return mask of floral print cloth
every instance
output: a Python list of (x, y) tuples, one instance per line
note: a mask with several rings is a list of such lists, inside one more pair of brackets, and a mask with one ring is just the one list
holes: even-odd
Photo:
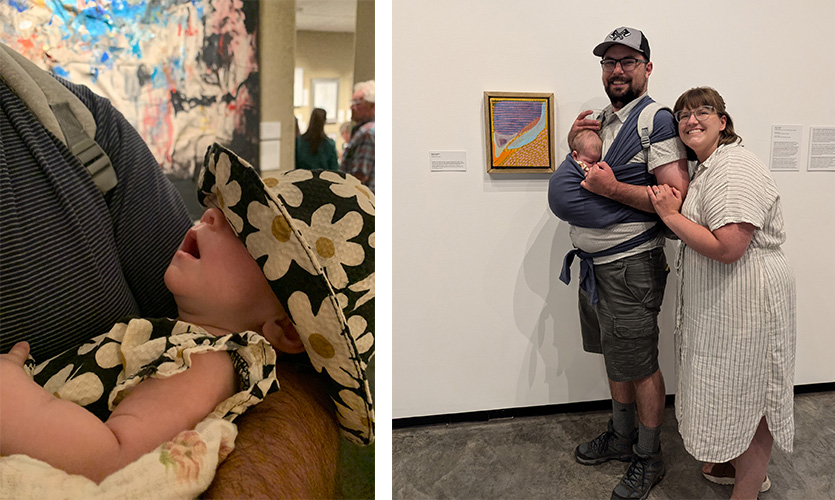
[(225, 420), (211, 417), (198, 424), (195, 429), (181, 432), (176, 437), (122, 469), (107, 477), (99, 484), (82, 476), (68, 474), (47, 464), (24, 455), (0, 457), (0, 500), (39, 500), (48, 499), (79, 500), (190, 500), (196, 498), (210, 486), (218, 466), (232, 450), (237, 432), (235, 425)]
[(166, 378), (189, 369), (192, 354), (210, 351), (228, 351), (233, 361), (239, 383), (238, 392), (218, 405), (209, 416), (231, 421), (251, 406), (258, 403), (269, 393), (279, 389), (275, 370), (276, 354), (266, 339), (253, 332), (236, 333), (215, 337), (196, 325), (170, 319), (132, 319), (127, 322), (117, 324), (107, 333), (94, 338), (77, 349), (72, 349), (36, 366), (31, 358), (25, 366), (37, 383), (58, 397), (83, 406), (102, 420), (106, 420), (116, 405), (140, 382), (149, 377)]

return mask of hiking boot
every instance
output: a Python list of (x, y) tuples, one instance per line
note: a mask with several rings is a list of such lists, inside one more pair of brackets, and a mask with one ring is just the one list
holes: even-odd
[(652, 487), (662, 479), (666, 469), (663, 460), (661, 450), (655, 453), (644, 455), (639, 453), (636, 445), (634, 458), (620, 482), (613, 491), (611, 498), (613, 500), (643, 500), (647, 498)]
[[(734, 485), (735, 481), (735, 467), (729, 462), (717, 463), (709, 464), (710, 468), (706, 465), (702, 470), (702, 474), (707, 480), (716, 484), (725, 485)], [(759, 492), (765, 492), (769, 490), (771, 486), (771, 482), (767, 475), (760, 487)]]
[(637, 429), (634, 429), (630, 436), (626, 437), (619, 435), (614, 431), (612, 418), (608, 423), (608, 430), (589, 442), (580, 444), (575, 450), (575, 458), (578, 463), (585, 465), (597, 465), (610, 460), (617, 460), (627, 462), (633, 460), (633, 446), (637, 441)]

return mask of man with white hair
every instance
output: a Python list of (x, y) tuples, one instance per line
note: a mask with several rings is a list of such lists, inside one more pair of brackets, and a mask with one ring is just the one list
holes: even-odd
[(355, 124), (351, 139), (345, 147), (342, 160), (341, 170), (356, 177), (374, 192), (375, 186), (374, 166), (375, 136), (375, 83), (373, 79), (355, 84), (351, 106), (352, 120)]

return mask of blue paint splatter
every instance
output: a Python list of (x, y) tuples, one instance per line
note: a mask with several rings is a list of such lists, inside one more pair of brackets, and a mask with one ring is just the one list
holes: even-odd
[(14, 0), (8, 0), (8, 4), (19, 12), (23, 12), (29, 8), (27, 4), (25, 3), (21, 3)]
[(67, 70), (60, 66), (56, 65), (52, 70), (54, 74), (63, 78), (69, 79), (69, 74)]

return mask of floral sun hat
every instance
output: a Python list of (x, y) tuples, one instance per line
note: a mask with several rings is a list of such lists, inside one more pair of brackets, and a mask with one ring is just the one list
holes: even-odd
[(327, 377), (328, 388), (343, 435), (357, 444), (368, 444), (374, 441), (374, 413), (372, 396), (367, 376), (367, 366), (374, 353), (374, 317), (375, 279), (374, 268), (375, 234), (374, 222), (375, 204), (373, 193), (351, 175), (336, 171), (291, 170), (263, 179), (249, 164), (225, 147), (213, 143), (207, 151), (198, 183), (198, 196), (201, 204), (219, 208), (251, 255), (257, 262), (301, 337), (313, 367)]

